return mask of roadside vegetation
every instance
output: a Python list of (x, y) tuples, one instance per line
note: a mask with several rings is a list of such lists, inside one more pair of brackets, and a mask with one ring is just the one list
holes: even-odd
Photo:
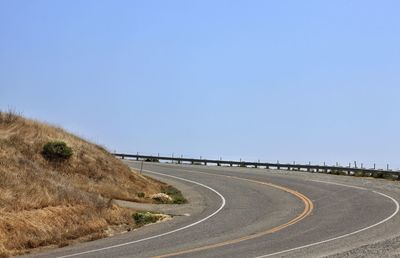
[[(0, 112), (0, 258), (25, 253), (39, 247), (50, 246), (65, 246), (76, 240), (82, 241), (91, 240), (107, 236), (114, 226), (128, 231), (139, 225), (132, 216), (134, 211), (114, 205), (111, 200), (115, 199), (138, 202), (157, 203), (157, 201), (147, 197), (171, 189), (162, 183), (131, 171), (126, 165), (109, 153), (102, 147), (84, 140), (73, 135), (60, 128), (25, 118), (13, 112)], [(166, 191), (172, 194), (173, 202), (180, 202), (177, 191)]]
[(171, 201), (166, 203), (175, 204), (182, 204), (187, 203), (187, 201), (184, 197), (181, 191), (174, 187), (170, 185), (166, 185), (161, 187), (161, 193), (167, 194), (167, 195), (171, 197)]
[(73, 152), (72, 150), (65, 142), (61, 141), (49, 141), (43, 146), (42, 155), (49, 161), (58, 162), (62, 162), (67, 160), (71, 157)]
[(132, 215), (133, 219), (134, 219), (136, 224), (140, 226), (141, 226), (152, 223), (156, 223), (156, 222), (170, 217), (168, 215), (160, 214), (146, 211), (144, 212), (137, 212)]
[(159, 160), (156, 158), (148, 158), (143, 161), (148, 162), (152, 162), (159, 163)]
[(350, 174), (345, 171), (337, 170), (332, 170), (329, 172), (330, 174), (347, 176), (364, 177), (370, 177), (379, 179), (398, 180), (399, 180), (398, 176), (396, 175), (388, 174), (381, 171), (376, 171), (372, 172), (368, 171), (359, 171), (350, 173)]
[(346, 175), (348, 174), (344, 171), (336, 170), (331, 170), (330, 173), (336, 175)]

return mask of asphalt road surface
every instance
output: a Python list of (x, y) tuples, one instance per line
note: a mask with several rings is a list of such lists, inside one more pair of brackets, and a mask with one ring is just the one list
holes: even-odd
[[(397, 250), (379, 250), (375, 252), (360, 254), (351, 250), (370, 250), (366, 247), (394, 238), (400, 234), (400, 223), (399, 208), (400, 192), (396, 182), (381, 180), (298, 172), (276, 171), (260, 169), (144, 163), (144, 174), (174, 185), (180, 189), (191, 202), (177, 209), (172, 220), (146, 226), (134, 231), (99, 240), (30, 255), (29, 257), (209, 257), (323, 257), (333, 255), (375, 257), (382, 255), (395, 257)], [(127, 163), (133, 168), (141, 167), (139, 163), (132, 161)]]

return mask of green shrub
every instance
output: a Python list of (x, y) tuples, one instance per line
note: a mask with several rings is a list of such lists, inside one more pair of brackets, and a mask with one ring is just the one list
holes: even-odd
[(380, 172), (376, 172), (372, 174), (372, 177), (377, 178), (384, 178), (384, 173)]
[(166, 185), (168, 186), (162, 186), (161, 192), (170, 196), (175, 196), (173, 195), (181, 194), (181, 192), (177, 189), (174, 187), (170, 185)]
[(339, 170), (336, 170), (334, 169), (330, 171), (331, 174), (338, 175), (347, 175), (347, 172)]
[(156, 158), (148, 158), (144, 160), (146, 161), (144, 162), (154, 162), (159, 163), (159, 160)]
[(145, 197), (145, 193), (143, 192), (138, 192), (137, 195), (139, 198), (144, 198)]
[(44, 145), (42, 152), (42, 154), (47, 160), (54, 161), (63, 161), (68, 159), (72, 156), (73, 152), (71, 148), (67, 146), (68, 145), (64, 142), (60, 141), (50, 141)]
[(367, 176), (365, 172), (355, 172), (354, 175), (356, 177), (366, 177)]
[(395, 178), (392, 174), (390, 174), (382, 172), (373, 172), (371, 176), (375, 178), (382, 178), (392, 180), (396, 179)]
[(160, 218), (160, 216), (156, 214), (154, 214), (150, 212), (137, 212), (132, 215), (137, 225), (143, 225), (157, 222)]
[(163, 186), (161, 190), (162, 193), (166, 194), (172, 198), (172, 202), (170, 203), (176, 204), (180, 204), (187, 203), (187, 199), (185, 199), (181, 191), (170, 185), (166, 186)]
[(182, 204), (187, 203), (187, 200), (182, 196), (175, 196), (177, 197), (173, 198), (173, 204)]

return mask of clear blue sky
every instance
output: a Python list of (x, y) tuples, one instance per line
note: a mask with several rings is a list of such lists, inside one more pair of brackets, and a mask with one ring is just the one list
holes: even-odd
[(0, 0), (0, 109), (13, 108), (26, 116), (62, 126), (81, 136), (103, 145), (114, 151), (170, 154), (192, 156), (256, 159), (321, 163), (338, 161), (343, 164), (354, 161), (400, 167), (400, 14), (400, 1), (96, 1), (8, 1)]

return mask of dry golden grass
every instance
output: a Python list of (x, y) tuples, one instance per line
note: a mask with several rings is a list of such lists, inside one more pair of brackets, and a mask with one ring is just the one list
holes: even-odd
[[(110, 205), (108, 199), (118, 199), (142, 202), (148, 200), (137, 198), (137, 192), (145, 192), (147, 196), (160, 192), (161, 183), (131, 172), (129, 168), (120, 161), (116, 159), (103, 148), (79, 138), (59, 128), (21, 117), (10, 112), (0, 112), (0, 258), (22, 253), (38, 247), (53, 245), (64, 246), (70, 240), (79, 238), (94, 239), (105, 236), (110, 225), (133, 225), (133, 221), (129, 210)], [(62, 162), (50, 162), (42, 157), (41, 152), (45, 143), (54, 140), (60, 140), (66, 142), (73, 150), (73, 155), (69, 160)]]

